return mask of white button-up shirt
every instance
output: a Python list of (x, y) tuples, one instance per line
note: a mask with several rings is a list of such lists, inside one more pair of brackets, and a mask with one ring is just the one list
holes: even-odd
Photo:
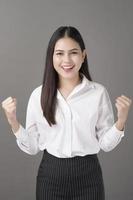
[(20, 149), (25, 152), (29, 154), (37, 154), (41, 150), (47, 149), (49, 153), (61, 158), (69, 157), (73, 157), (77, 155), (83, 156), (87, 154), (94, 154), (98, 153), (101, 149), (106, 152), (110, 151), (116, 147), (120, 143), (121, 139), (124, 135), (125, 127), (123, 131), (121, 131), (116, 128), (114, 121), (114, 116), (112, 106), (109, 95), (106, 88), (101, 84), (93, 81), (89, 81), (82, 73), (83, 77), (82, 82), (75, 87), (66, 99), (65, 99), (57, 88), (57, 103), (56, 118), (57, 124), (50, 127), (46, 119), (43, 115), (40, 102), (41, 92), (42, 85), (33, 90), (28, 102), (26, 120), (26, 124), (25, 129), (21, 124), (19, 130), (15, 134), (17, 143)]

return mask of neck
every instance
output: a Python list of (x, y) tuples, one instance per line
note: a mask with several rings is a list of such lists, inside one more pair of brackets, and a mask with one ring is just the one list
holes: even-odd
[(60, 79), (59, 77), (59, 89), (62, 89), (68, 91), (72, 89), (77, 85), (80, 83), (81, 83), (82, 79), (82, 77), (79, 73), (78, 75), (71, 79), (65, 79), (61, 77)]

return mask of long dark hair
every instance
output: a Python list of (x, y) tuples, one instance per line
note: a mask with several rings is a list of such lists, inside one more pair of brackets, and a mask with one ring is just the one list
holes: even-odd
[[(59, 82), (58, 74), (54, 68), (53, 63), (53, 58), (54, 48), (57, 41), (62, 38), (66, 36), (66, 35), (70, 38), (74, 39), (79, 45), (82, 51), (82, 53), (85, 48), (84, 42), (81, 35), (78, 30), (74, 27), (68, 26), (61, 26), (54, 32), (50, 40), (47, 48), (45, 64), (45, 68), (43, 78), (42, 88), (41, 95), (41, 106), (43, 111), (43, 115), (46, 119), (50, 126), (56, 124), (55, 117), (56, 108), (57, 100), (56, 96), (57, 94), (58, 80)], [(88, 80), (92, 81), (92, 79), (89, 72), (87, 58), (87, 54), (86, 56), (79, 71), (80, 72), (84, 74)]]

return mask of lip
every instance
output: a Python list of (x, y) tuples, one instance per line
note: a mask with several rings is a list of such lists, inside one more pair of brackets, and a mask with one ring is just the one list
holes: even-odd
[(70, 69), (74, 67), (74, 65), (62, 65), (61, 67), (64, 69)]

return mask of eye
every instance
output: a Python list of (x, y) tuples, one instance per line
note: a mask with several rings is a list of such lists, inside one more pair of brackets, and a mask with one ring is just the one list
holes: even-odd
[(72, 52), (72, 54), (77, 54), (77, 52)]
[(63, 53), (56, 53), (56, 55), (63, 55)]

